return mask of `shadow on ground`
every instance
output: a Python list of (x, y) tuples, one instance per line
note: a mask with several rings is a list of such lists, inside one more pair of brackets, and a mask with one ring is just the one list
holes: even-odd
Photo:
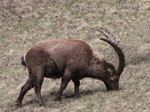
[[(93, 90), (80, 90), (81, 99), (83, 96), (87, 96), (95, 94), (98, 92), (107, 92), (105, 88), (104, 89), (102, 88), (97, 88)], [(42, 96), (43, 99), (45, 103), (50, 101), (51, 100), (55, 101), (54, 100), (53, 98), (55, 98), (57, 91), (51, 91), (53, 92), (48, 92)], [(74, 93), (64, 93), (62, 96), (62, 100), (72, 99), (76, 100), (74, 99), (78, 99), (74, 97)], [(33, 102), (36, 102), (38, 106), (38, 102), (36, 96), (34, 99), (34, 97), (29, 101), (28, 101), (24, 104), (22, 105), (25, 106), (35, 103)]]

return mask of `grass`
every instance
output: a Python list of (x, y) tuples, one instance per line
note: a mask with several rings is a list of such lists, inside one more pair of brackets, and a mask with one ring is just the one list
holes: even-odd
[[(0, 111), (3, 112), (43, 112), (71, 112), (111, 112), (150, 112), (150, 104), (149, 100), (150, 94), (150, 79), (149, 75), (150, 71), (150, 11), (150, 0), (66, 0), (45, 0), (31, 1), (33, 0), (24, 1), (15, 0), (11, 2), (8, 0), (2, 0), (0, 3), (0, 72)], [(114, 51), (106, 44), (100, 41), (99, 38), (103, 36), (98, 32), (89, 29), (96, 26), (103, 26), (115, 35), (120, 42), (121, 47), (125, 53), (126, 57), (126, 66), (120, 80), (120, 87), (123, 88), (119, 91), (113, 91), (107, 92), (103, 83), (97, 80), (91, 79), (83, 79), (81, 82), (81, 99), (73, 99), (73, 84), (70, 82), (62, 97), (62, 102), (54, 102), (55, 95), (60, 85), (60, 80), (45, 79), (42, 89), (42, 94), (47, 107), (48, 108), (39, 107), (34, 91), (32, 90), (28, 92), (23, 101), (23, 107), (20, 109), (16, 109), (14, 105), (20, 91), (20, 89), (28, 77), (27, 72), (20, 64), (20, 57), (37, 41), (55, 38), (59, 38), (80, 39), (85, 41), (91, 45), (96, 50), (101, 53), (111, 62), (116, 66), (116, 56)]]

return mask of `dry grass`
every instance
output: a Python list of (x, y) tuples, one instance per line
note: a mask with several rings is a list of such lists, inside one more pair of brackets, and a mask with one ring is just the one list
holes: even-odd
[[(20, 112), (72, 112), (123, 112), (150, 112), (150, 100), (149, 102), (150, 94), (150, 48), (150, 0), (43, 0), (2, 0), (0, 3), (0, 72), (0, 112), (7, 112), (11, 111)], [(90, 27), (103, 26), (114, 34), (120, 42), (120, 44), (126, 56), (127, 65), (120, 79), (120, 83), (121, 91), (116, 91), (106, 92), (106, 90), (103, 83), (99, 81), (91, 79), (85, 79), (81, 81), (81, 99), (73, 99), (73, 85), (71, 81), (63, 95), (63, 98), (61, 102), (54, 102), (55, 95), (60, 85), (60, 80), (45, 79), (42, 90), (42, 94), (47, 107), (48, 108), (39, 107), (34, 91), (32, 90), (26, 95), (23, 101), (23, 108), (17, 109), (14, 107), (15, 101), (18, 96), (21, 87), (27, 79), (27, 70), (22, 70), (24, 69), (20, 64), (20, 58), (36, 41), (54, 38), (60, 38), (79, 39), (87, 41), (92, 47), (98, 51), (103, 53), (106, 58), (116, 65), (116, 60), (114, 51), (107, 45), (98, 40), (101, 35), (100, 33), (91, 30)]]

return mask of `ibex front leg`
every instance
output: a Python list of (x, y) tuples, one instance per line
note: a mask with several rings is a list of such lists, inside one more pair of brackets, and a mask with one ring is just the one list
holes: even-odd
[(74, 84), (74, 94), (75, 98), (80, 98), (80, 94), (79, 90), (80, 82), (79, 80), (73, 80)]
[(71, 72), (67, 70), (66, 70), (63, 77), (62, 76), (61, 84), (60, 88), (56, 95), (55, 101), (60, 101), (61, 100), (61, 96), (64, 90), (67, 86), (69, 82), (71, 79)]

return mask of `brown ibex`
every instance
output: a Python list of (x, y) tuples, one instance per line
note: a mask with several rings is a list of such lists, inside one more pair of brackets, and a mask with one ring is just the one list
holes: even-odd
[[(86, 77), (94, 78), (103, 81), (108, 91), (111, 90), (118, 90), (119, 88), (119, 82), (120, 76), (123, 71), (125, 64), (125, 58), (124, 54), (121, 49), (115, 42), (105, 38), (100, 39), (104, 41), (111, 45), (117, 53), (119, 58), (119, 64), (117, 70), (115, 68), (112, 64), (108, 62), (103, 58), (98, 55), (88, 44), (83, 41), (79, 40), (75, 40), (59, 39), (53, 40), (41, 41), (37, 43), (32, 47), (29, 50), (22, 58), (22, 64), (26, 67), (28, 68), (29, 73), (29, 77), (24, 86), (22, 86), (20, 94), (16, 102), (17, 106), (21, 107), (24, 96), (30, 89), (34, 87), (35, 92), (37, 96), (39, 104), (42, 106), (46, 106), (45, 105), (41, 96), (41, 86), (44, 79), (44, 77), (49, 78), (61, 78), (61, 85), (59, 90), (56, 95), (56, 101), (59, 101), (64, 90), (66, 88), (69, 81), (72, 80), (74, 84), (75, 97), (79, 97), (80, 96), (79, 92), (80, 80)], [(107, 37), (109, 36), (108, 35), (100, 29), (94, 29), (101, 32)]]

